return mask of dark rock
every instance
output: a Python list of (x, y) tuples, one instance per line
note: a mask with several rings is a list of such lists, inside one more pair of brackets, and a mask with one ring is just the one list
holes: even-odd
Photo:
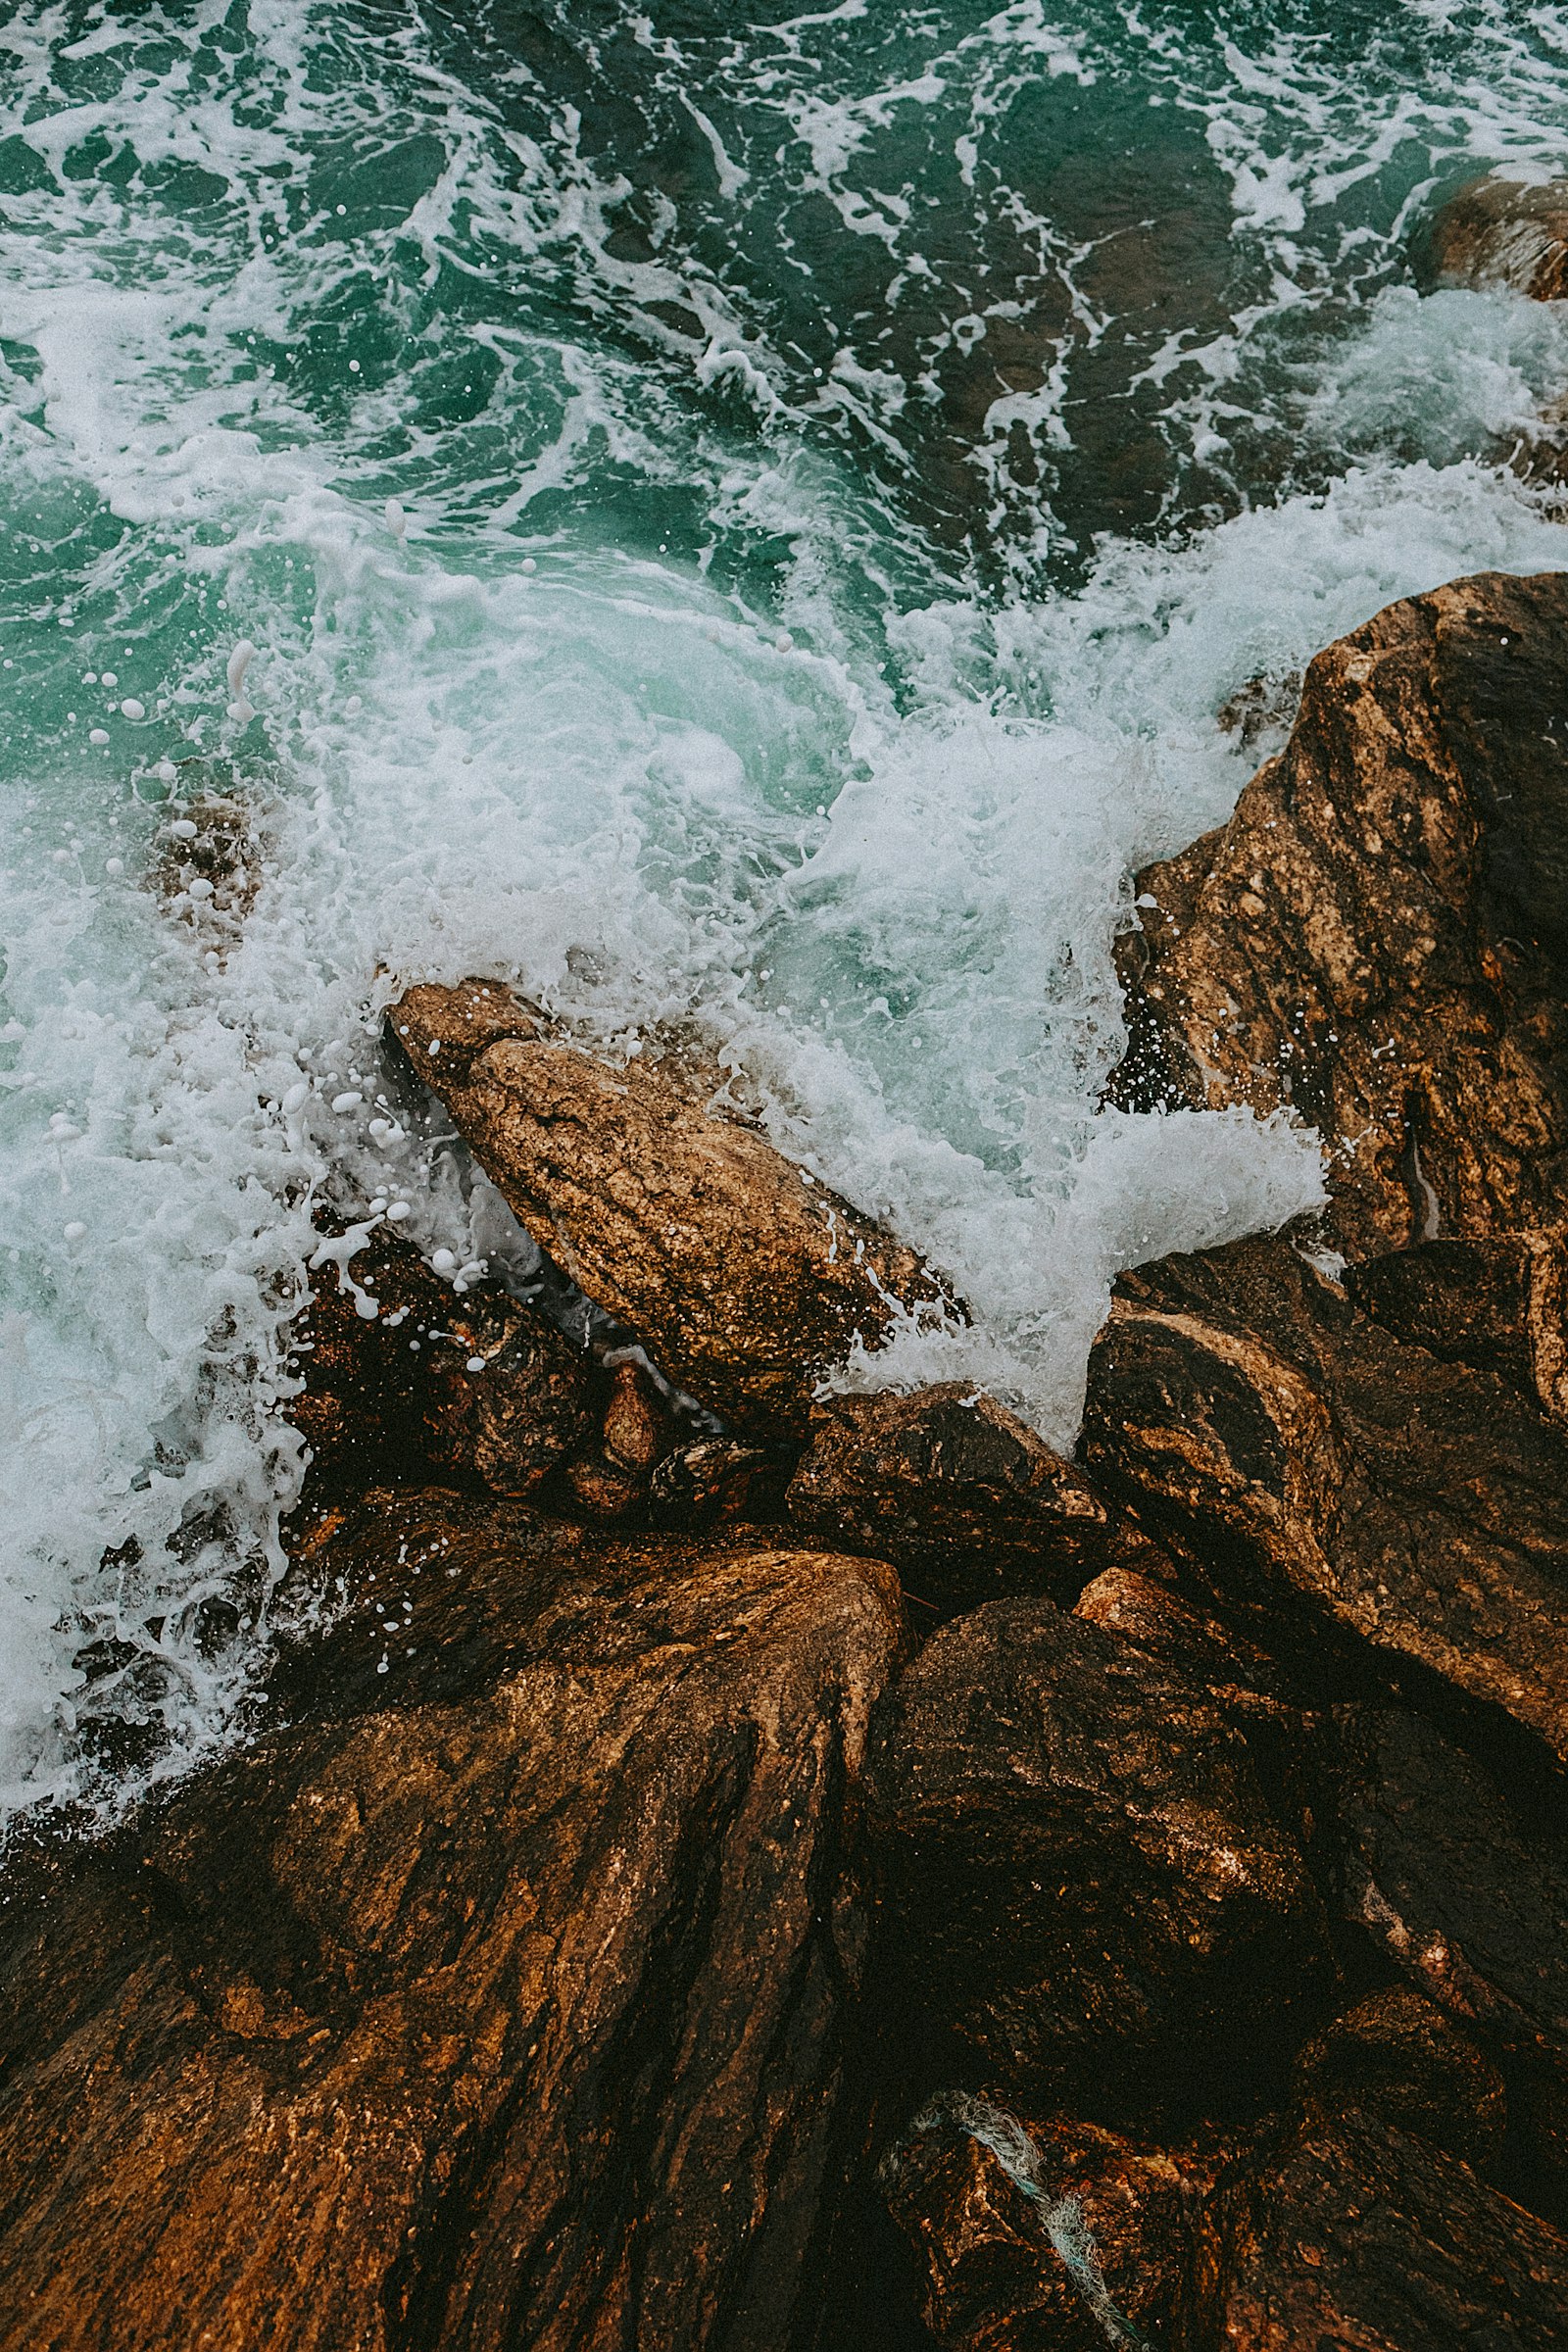
[(1332, 1632), (1348, 1656), (1366, 1642), (1389, 1673), (1410, 1664), (1514, 1718), (1563, 1754), (1568, 1738), (1568, 1441), (1497, 1374), (1442, 1359), (1371, 1321), (1283, 1241), (1262, 1241), (1156, 1262), (1121, 1279), (1091, 1359), (1082, 1456), (1105, 1491), (1132, 1496), (1148, 1526), (1217, 1591), (1263, 1648), (1308, 1658)]
[(932, 2069), (993, 2084), (1007, 2101), (1076, 2100), (1103, 2123), (1146, 2119), (1187, 2099), (1211, 2112), (1293, 2048), (1332, 1974), (1324, 1913), (1293, 1841), (1269, 1814), (1245, 1743), (1201, 1690), (1045, 1601), (998, 1601), (940, 1630), (900, 1682), (869, 1768), (873, 1827), (885, 1882), (889, 1958)]
[(922, 1598), (949, 1612), (1015, 1592), (1042, 1592), (1068, 1603), (1096, 1571), (1117, 1559), (1158, 1567), (1160, 1554), (1124, 1514), (1112, 1514), (1085, 1476), (996, 1401), (970, 1385), (953, 1383), (913, 1393), (837, 1396), (812, 1408), (808, 1447), (787, 1493), (789, 1520), (806, 1536), (895, 1561)]
[(1518, 1232), (1480, 1238), (1430, 1241), (1414, 1250), (1392, 1252), (1348, 1270), (1345, 1286), (1357, 1306), (1399, 1336), (1444, 1359), (1496, 1373), (1557, 1424), (1568, 1429), (1568, 1234), (1560, 1228), (1546, 1232)]
[(1256, 1645), (1215, 1616), (1194, 1606), (1166, 1585), (1130, 1570), (1117, 1568), (1104, 1571), (1081, 1592), (1072, 1612), (1220, 1696), (1282, 1699), (1288, 1696), (1287, 1679), (1278, 1663)]
[(317, 1488), (357, 1489), (381, 1478), (477, 1477), (498, 1494), (526, 1495), (592, 1436), (604, 1387), (590, 1356), (538, 1314), (492, 1284), (458, 1294), (431, 1271), (416, 1249), (386, 1232), (371, 1233), (361, 1248), (350, 1235), (324, 1237), (314, 1272), (311, 1308), (299, 1344), (307, 1387), (288, 1411), (316, 1454)]
[(870, 1348), (884, 1339), (897, 1304), (951, 1311), (952, 1298), (917, 1256), (783, 1157), (756, 1128), (715, 1107), (723, 1073), (649, 1054), (613, 1069), (571, 1045), (540, 1036), (538, 1019), (494, 985), (471, 981), (452, 990), (426, 986), (409, 991), (387, 1017), (418, 1076), (440, 1096), (475, 1155), (524, 1226), (587, 1296), (640, 1336), (665, 1373), (747, 1436), (790, 1439), (803, 1435), (814, 1386), (858, 1338)]
[(1025, 2123), (983, 2100), (962, 2095), (935, 2102), (883, 2163), (882, 2177), (890, 2210), (920, 2267), (925, 2324), (941, 2352), (1104, 2352), (1104, 2345), (1188, 2347), (1211, 2342), (1219, 2264), (1217, 2182), (1226, 2171), (1226, 2151), (1147, 2149), (1089, 2124), (1060, 2118)]
[(1440, 209), (1428, 233), (1427, 266), (1441, 283), (1470, 287), (1502, 286), (1542, 301), (1568, 297), (1568, 179), (1529, 184), (1487, 175), (1469, 182)]
[(699, 1529), (718, 1525), (778, 1521), (783, 1518), (785, 1491), (796, 1457), (790, 1450), (753, 1446), (733, 1439), (713, 1438), (697, 1441), (666, 1455), (655, 1468), (650, 1483), (649, 1507), (656, 1524), (680, 1529)]
[(1426, 1996), (1474, 2037), (1503, 2072), (1521, 2165), (1539, 2185), (1551, 2175), (1554, 2212), (1562, 2212), (1568, 2191), (1568, 1958), (1562, 1932), (1568, 1913), (1568, 1868), (1560, 1839), (1527, 1815), (1500, 1781), (1416, 1717), (1402, 1711), (1350, 1707), (1338, 1714), (1343, 1754), (1338, 1801), (1343, 1909)]
[(280, 2345), (292, 2352), (557, 2352), (592, 2344), (776, 2348), (802, 2296), (864, 1930), (852, 1850), (865, 1723), (899, 1650), (900, 1611), (892, 1573), (869, 1562), (673, 1542), (624, 1545), (458, 1496), (380, 1494), (328, 1555), (344, 1588), (344, 1621), (279, 1669), (270, 1729), (99, 1847), (11, 1857), (0, 1910), (0, 2344), (18, 2351)]
[(577, 1502), (593, 1516), (606, 1519), (620, 1518), (647, 1500), (654, 1469), (676, 1440), (675, 1411), (646, 1368), (633, 1361), (623, 1361), (613, 1367), (598, 1446), (571, 1464), (567, 1482)]
[(1305, 2105), (1331, 2115), (1355, 2108), (1445, 2148), (1482, 2172), (1501, 2154), (1505, 2120), (1505, 2090), (1501, 2075), (1472, 2042), (1456, 2031), (1437, 2006), (1409, 1985), (1394, 1985), (1367, 1996), (1306, 2045), (1297, 2063), (1297, 2088)]
[(1353, 2112), (1334, 2121), (1314, 2112), (1256, 2174), (1246, 2200), (1237, 2199), (1230, 2230), (1219, 2340), (1229, 2352), (1318, 2352), (1317, 2347), (1372, 2352), (1553, 2352), (1568, 2332), (1568, 2243), (1554, 2230), (1481, 2182), (1467, 2165), (1430, 2141)]
[(1123, 943), (1132, 1046), (1112, 1092), (1126, 1104), (1292, 1106), (1328, 1141), (1332, 1238), (1351, 1259), (1441, 1234), (1480, 1235), (1557, 1222), (1568, 1208), (1568, 574), (1525, 579), (1484, 574), (1395, 605), (1315, 658), (1288, 748), (1256, 773), (1227, 826), (1139, 876), (1139, 930)]

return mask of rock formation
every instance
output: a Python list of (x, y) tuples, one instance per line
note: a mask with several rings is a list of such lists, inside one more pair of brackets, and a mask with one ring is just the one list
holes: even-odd
[(927, 2033), (926, 2062), (936, 2079), (985, 2082), (1006, 2100), (1079, 2102), (1103, 2125), (1231, 2096), (1299, 2041), (1333, 1974), (1324, 1910), (1289, 1833), (1272, 1817), (1246, 1745), (1201, 1689), (1043, 1600), (995, 1602), (938, 1632), (901, 1681), (869, 1766), (870, 1821), (888, 1894), (890, 1948), (911, 2016)]
[(472, 981), (455, 989), (421, 986), (406, 993), (388, 1021), (419, 1078), (442, 1098), (477, 1157), (522, 1223), (589, 1297), (636, 1331), (667, 1374), (745, 1434), (772, 1438), (803, 1435), (814, 1386), (858, 1338), (874, 1348), (898, 1307), (951, 1308), (951, 1298), (918, 1257), (777, 1152), (757, 1129), (712, 1107), (721, 1076), (643, 1056), (614, 1069), (569, 1044), (545, 1037), (528, 1011), (493, 984)]
[(1372, 1645), (1392, 1670), (1406, 1660), (1527, 1726), (1560, 1753), (1568, 1753), (1568, 1440), (1497, 1374), (1441, 1358), (1373, 1322), (1281, 1240), (1162, 1260), (1121, 1280), (1091, 1360), (1083, 1456), (1104, 1487), (1134, 1495), (1149, 1522), (1232, 1607), (1265, 1648), (1318, 1647), (1333, 1634)]
[(1069, 1603), (1090, 1577), (1115, 1559), (1159, 1568), (1160, 1555), (1123, 1512), (1111, 1512), (1085, 1476), (996, 1401), (964, 1384), (946, 1384), (913, 1393), (836, 1396), (812, 1408), (808, 1447), (787, 1491), (788, 1517), (802, 1535), (888, 1558), (906, 1573), (918, 1596), (945, 1613), (1014, 1593), (1043, 1592)]
[(1557, 1222), (1568, 1210), (1568, 585), (1556, 572), (1526, 580), (1485, 574), (1393, 606), (1312, 662), (1289, 746), (1249, 783), (1228, 825), (1137, 878), (1139, 929), (1123, 943), (1132, 1047), (1114, 1090), (1127, 1104), (1293, 1106), (1329, 1144), (1330, 1233), (1352, 1260), (1437, 1235), (1478, 1236)]
[(254, 1744), (96, 1849), (46, 1852), (9, 1883), (0, 1958), (0, 2345), (67, 2348), (459, 2348), (778, 2345), (803, 2293), (865, 1928), (855, 1869), (855, 1813), (867, 1724), (902, 1639), (896, 1582), (872, 1564), (794, 1551), (617, 1547), (502, 1506), (409, 1493), (373, 1495), (331, 1552), (346, 1611), (334, 1629), (279, 1671), (270, 1722)]

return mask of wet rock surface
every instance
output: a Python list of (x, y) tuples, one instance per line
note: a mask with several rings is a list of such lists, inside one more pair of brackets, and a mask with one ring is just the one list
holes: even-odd
[(332, 1547), (347, 1611), (337, 1630), (279, 1671), (271, 1722), (252, 1747), (96, 1850), (44, 1854), (10, 1875), (4, 1911), (0, 2342), (22, 2346), (501, 2346), (776, 2344), (806, 2284), (846, 2020), (865, 1942), (852, 1848), (865, 1726), (902, 1638), (896, 1584), (869, 1563), (749, 1548), (639, 1551), (450, 1494), (381, 1494)]
[(413, 988), (392, 1010), (388, 1021), (418, 1076), (447, 1103), (470, 1148), (521, 1222), (589, 1297), (635, 1330), (669, 1376), (746, 1435), (777, 1439), (804, 1435), (813, 1388), (858, 1338), (873, 1348), (885, 1335), (895, 1303), (935, 1309), (952, 1302), (916, 1255), (784, 1158), (756, 1128), (710, 1107), (722, 1076), (642, 1056), (616, 1068), (541, 1033), (538, 1021), (492, 983), (469, 982), (457, 989)]
[(1092, 1575), (1116, 1559), (1159, 1567), (1161, 1555), (1124, 1512), (1112, 1512), (1083, 1474), (991, 1397), (964, 1384), (946, 1384), (912, 1393), (837, 1396), (812, 1408), (808, 1448), (788, 1489), (789, 1520), (802, 1534), (889, 1559), (899, 1566), (919, 1597), (947, 1613), (1012, 1593), (1039, 1592), (1069, 1602)]
[(1248, 785), (1228, 825), (1138, 878), (1139, 930), (1123, 944), (1132, 1046), (1113, 1092), (1125, 1103), (1294, 1107), (1330, 1145), (1331, 1236), (1352, 1260), (1438, 1235), (1481, 1235), (1558, 1222), (1568, 1198), (1568, 578), (1553, 572), (1527, 580), (1487, 573), (1392, 606), (1312, 662), (1288, 748)]
[[(1438, 1356), (1366, 1317), (1283, 1240), (1166, 1259), (1122, 1278), (1091, 1360), (1083, 1454), (1105, 1490), (1133, 1494), (1150, 1526), (1230, 1603), (1261, 1646), (1302, 1653), (1335, 1636), (1343, 1646), (1367, 1643), (1390, 1672), (1407, 1663), (1525, 1725), (1560, 1754), (1568, 1751), (1568, 1443), (1502, 1375)], [(1420, 1288), (1419, 1250), (1412, 1252), (1403, 1279)]]
[(1440, 283), (1480, 288), (1502, 287), (1543, 301), (1568, 297), (1568, 180), (1556, 179), (1535, 185), (1488, 175), (1468, 183), (1442, 207), (1428, 231), (1427, 270)]
[(987, 2083), (1006, 2100), (1082, 2099), (1102, 2124), (1228, 2097), (1278, 2063), (1304, 2035), (1334, 1972), (1323, 1907), (1291, 1836), (1271, 1814), (1245, 1743), (1201, 1689), (1046, 1601), (998, 1601), (938, 1632), (901, 1681), (870, 1762), (870, 1822), (887, 1891), (889, 1949), (935, 2078)]
[(389, 1233), (350, 1229), (347, 1235), (324, 1235), (314, 1270), (311, 1310), (299, 1332), (296, 1361), (307, 1382), (291, 1415), (314, 1451), (318, 1482), (347, 1492), (389, 1477), (471, 1475), (498, 1494), (522, 1496), (534, 1493), (556, 1467), (593, 1440), (605, 1407), (598, 1368), (585, 1349), (495, 1284), (458, 1293), (431, 1271), (417, 1249)]

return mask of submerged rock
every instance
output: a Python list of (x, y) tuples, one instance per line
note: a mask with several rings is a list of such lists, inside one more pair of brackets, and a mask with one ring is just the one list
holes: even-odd
[(1044, 1601), (998, 1601), (939, 1631), (899, 1684), (870, 1766), (871, 1819), (886, 1885), (890, 1963), (937, 2076), (988, 2082), (1006, 2100), (1082, 2099), (1101, 2122), (1125, 2123), (1194, 2099), (1205, 2106), (1287, 2058), (1332, 1976), (1325, 1914), (1293, 1840), (1270, 1814), (1245, 1743), (1201, 1689)]
[(1469, 182), (1439, 210), (1428, 233), (1430, 270), (1443, 284), (1480, 288), (1498, 286), (1544, 301), (1568, 297), (1568, 179), (1532, 184), (1487, 175)]
[[(1108, 1491), (1134, 1496), (1149, 1525), (1224, 1599), (1262, 1647), (1305, 1655), (1335, 1632), (1343, 1644), (1370, 1643), (1386, 1671), (1421, 1667), (1468, 1697), (1500, 1708), (1568, 1756), (1568, 1439), (1498, 1374), (1442, 1358), (1360, 1315), (1344, 1293), (1277, 1239), (1164, 1259), (1122, 1278), (1091, 1358), (1083, 1447), (1086, 1465)], [(1421, 1288), (1420, 1250), (1409, 1253), (1404, 1281)]]
[(278, 1672), (270, 1729), (98, 1848), (12, 1859), (0, 1907), (0, 2345), (162, 2352), (172, 2346), (561, 2352), (593, 2343), (774, 2348), (803, 2292), (865, 1925), (855, 1871), (855, 1817), (867, 1721), (900, 1650), (897, 1584), (876, 1564), (794, 1551), (612, 1543), (449, 1494), (377, 1495), (331, 1553), (347, 1615)]
[(972, 1386), (954, 1382), (913, 1393), (837, 1396), (812, 1408), (809, 1446), (788, 1490), (789, 1520), (804, 1535), (891, 1560), (908, 1575), (920, 1597), (949, 1612), (1013, 1593), (1040, 1592), (1069, 1603), (1090, 1577), (1115, 1559), (1159, 1567), (1160, 1553), (1125, 1515), (1112, 1514), (1086, 1477), (999, 1403)]
[(722, 1078), (644, 1056), (612, 1068), (571, 1045), (539, 1034), (540, 1023), (495, 983), (411, 989), (387, 1017), (419, 1077), (442, 1098), (475, 1155), (522, 1223), (587, 1296), (636, 1332), (670, 1377), (747, 1435), (787, 1439), (804, 1434), (814, 1386), (858, 1339), (875, 1348), (900, 1307), (952, 1308), (950, 1296), (917, 1256), (782, 1156), (757, 1129), (711, 1107)]
[(1249, 783), (1228, 825), (1138, 877), (1139, 929), (1123, 945), (1132, 1045), (1112, 1092), (1126, 1104), (1248, 1105), (1265, 1113), (1290, 1104), (1327, 1140), (1331, 1236), (1351, 1259), (1432, 1237), (1551, 1225), (1568, 1210), (1568, 574), (1481, 575), (1392, 606), (1312, 662), (1289, 746)]

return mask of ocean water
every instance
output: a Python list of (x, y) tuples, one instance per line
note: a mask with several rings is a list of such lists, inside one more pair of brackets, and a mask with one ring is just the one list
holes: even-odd
[[(282, 1522), (301, 1478), (287, 1346), (320, 1201), (370, 1220), (406, 1200), (405, 1230), (465, 1265), (498, 1250), (493, 1204), (387, 1094), (375, 1015), (410, 977), (504, 973), (611, 1045), (682, 1021), (746, 1072), (784, 1150), (932, 1252), (976, 1310), (968, 1334), (912, 1333), (845, 1379), (976, 1377), (1070, 1446), (1090, 1341), (1121, 1265), (1275, 1224), (1320, 1196), (1315, 1139), (1245, 1117), (1132, 1118), (1098, 1107), (1123, 1037), (1110, 955), (1137, 866), (1225, 818), (1255, 756), (1216, 716), (1249, 680), (1281, 680), (1386, 601), (1473, 568), (1557, 566), (1568, 544), (1549, 498), (1507, 467), (1568, 383), (1568, 319), (1503, 294), (1421, 291), (1420, 228), (1443, 194), (1483, 170), (1537, 178), (1568, 168), (1568, 8), (1502, 0), (844, 0), (836, 7), (498, 0), (12, 0), (0, 40), (0, 1799), (107, 1806), (239, 1733), (278, 1609)], [(210, 895), (188, 841), (219, 801), (244, 875)]]

